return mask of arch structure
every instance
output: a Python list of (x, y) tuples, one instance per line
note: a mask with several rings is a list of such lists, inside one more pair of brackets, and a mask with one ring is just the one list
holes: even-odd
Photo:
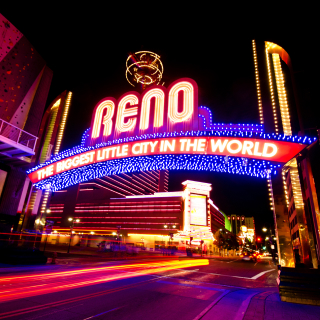
[(316, 139), (307, 137), (264, 133), (262, 124), (233, 124), (213, 123), (210, 109), (202, 106), (198, 107), (197, 84), (192, 79), (184, 78), (176, 81), (167, 88), (156, 86), (151, 87), (141, 95), (136, 92), (130, 92), (123, 96), (117, 101), (110, 97), (102, 100), (97, 104), (93, 112), (91, 129), (86, 130), (79, 146), (56, 154), (48, 161), (28, 170), (29, 177), (36, 187), (43, 190), (57, 191), (73, 185), (105, 176), (136, 171), (161, 170), (204, 170), (251, 176), (268, 179), (279, 172), (284, 164), (293, 158)]

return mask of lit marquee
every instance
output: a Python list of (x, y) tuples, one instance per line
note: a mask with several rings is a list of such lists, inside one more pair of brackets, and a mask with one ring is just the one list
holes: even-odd
[[(171, 119), (173, 123), (182, 122), (189, 120), (193, 114), (194, 110), (194, 88), (192, 83), (185, 81), (181, 81), (172, 86), (169, 92), (168, 115), (169, 119)], [(178, 95), (181, 90), (183, 94), (183, 110), (179, 112), (178, 109)]]
[[(95, 138), (100, 137), (101, 121), (104, 126), (103, 135), (104, 136), (110, 136), (112, 131), (112, 120), (114, 113), (115, 109), (115, 105), (114, 101), (107, 99), (99, 103), (95, 109), (94, 115), (94, 120), (92, 132), (92, 137)], [(104, 112), (106, 114), (103, 116)]]
[[(121, 99), (118, 105), (118, 109), (116, 125), (116, 129), (120, 132), (125, 132), (133, 130), (135, 126), (137, 121), (136, 117), (138, 113), (138, 109), (137, 105), (139, 100), (138, 96), (134, 94), (128, 94)], [(127, 106), (127, 104), (130, 104), (130, 107)]]
[(155, 100), (155, 104), (154, 121), (153, 123), (154, 127), (162, 127), (163, 125), (164, 114), (165, 92), (160, 88), (153, 88), (155, 89), (148, 90), (144, 95), (142, 99), (141, 107), (140, 126), (140, 130), (144, 130), (149, 128), (150, 110), (151, 99), (154, 98)]
[[(176, 81), (169, 86), (168, 90), (162, 86), (155, 85), (146, 90), (141, 97), (138, 92), (129, 92), (119, 99), (118, 104), (114, 98), (107, 98), (99, 102), (95, 108), (93, 113), (91, 137), (92, 138), (91, 145), (95, 145), (100, 141), (110, 140), (119, 137), (132, 135), (132, 133), (145, 132), (150, 133), (157, 129), (156, 132), (163, 131), (171, 131), (175, 130), (174, 124), (184, 123), (187, 130), (198, 129), (197, 116), (198, 111), (197, 100), (197, 85), (192, 79), (184, 78)], [(150, 118), (152, 113), (154, 114), (153, 119)], [(150, 111), (153, 105), (153, 112)], [(100, 127), (104, 127), (102, 131)], [(167, 116), (167, 121), (164, 120)], [(167, 91), (169, 92), (167, 97)]]
[[(262, 124), (233, 124), (213, 123), (210, 109), (197, 106), (197, 85), (192, 79), (180, 79), (166, 88), (154, 85), (142, 94), (131, 92), (121, 97), (118, 102), (112, 98), (107, 98), (100, 101), (94, 109), (91, 129), (86, 130), (83, 135), (81, 145), (72, 149), (58, 153), (52, 159), (29, 170), (28, 175), (37, 188), (47, 190), (56, 191), (72, 185), (105, 176), (129, 172), (155, 170), (203, 170), (253, 176), (269, 179), (273, 175), (286, 163), (293, 158), (308, 145), (314, 142), (316, 138), (301, 137), (276, 134), (264, 134)], [(190, 128), (176, 132), (175, 128)]]

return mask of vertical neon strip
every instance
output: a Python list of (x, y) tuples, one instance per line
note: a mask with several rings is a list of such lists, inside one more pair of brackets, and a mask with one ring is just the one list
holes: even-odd
[(103, 136), (108, 136), (111, 134), (112, 126), (112, 118), (114, 114), (115, 106), (113, 101), (109, 100), (105, 100), (97, 107), (95, 115), (93, 128), (92, 131), (92, 138), (96, 138), (100, 136), (100, 131), (102, 119), (103, 114), (106, 108), (106, 114), (103, 118), (103, 123), (104, 127)]
[(48, 199), (50, 191), (49, 193), (49, 191), (45, 191), (43, 196), (40, 212), (41, 212), (41, 216), (39, 217), (42, 217), (46, 210)]
[(165, 96), (163, 90), (156, 88), (152, 89), (145, 94), (141, 103), (140, 129), (145, 130), (143, 129), (148, 129), (149, 125), (150, 111), (150, 102), (152, 98), (155, 98), (155, 105), (154, 122), (154, 127), (159, 127), (163, 126), (164, 110), (164, 102)]
[(291, 136), (292, 134), (289, 111), (287, 100), (286, 92), (284, 84), (284, 79), (280, 61), (280, 57), (279, 54), (273, 53), (272, 55), (275, 72), (276, 84), (277, 86), (278, 96), (280, 107), (281, 116), (283, 129), (284, 134), (287, 135)]
[(294, 159), (290, 160), (288, 164), (289, 164), (290, 170), (291, 181), (295, 206), (298, 209), (303, 209), (304, 207), (302, 193), (299, 176), (297, 165), (297, 161), (295, 157)]
[[(136, 118), (132, 119), (132, 118), (128, 119), (126, 123), (125, 122), (125, 118), (129, 117), (133, 117), (137, 115), (138, 113), (138, 109), (137, 105), (139, 101), (137, 96), (133, 94), (129, 94), (122, 98), (118, 105), (118, 111), (116, 123), (116, 127), (119, 132), (124, 132), (128, 131), (133, 130), (136, 124), (137, 120)], [(127, 108), (126, 107), (127, 103), (130, 103), (130, 105), (135, 107)]]
[[(61, 122), (57, 137), (54, 153), (55, 154), (59, 153), (61, 144), (65, 128), (67, 116), (69, 111), (70, 102), (71, 102), (72, 93), (70, 90), (67, 95), (67, 96), (64, 108)], [(42, 201), (40, 212), (41, 214), (40, 218), (42, 217), (45, 212), (50, 192), (51, 191), (45, 191)]]
[(55, 147), (54, 154), (55, 154), (59, 153), (60, 149), (61, 143), (63, 136), (65, 128), (67, 116), (69, 111), (70, 102), (71, 102), (72, 93), (73, 92), (69, 91), (67, 96), (63, 112), (62, 119), (60, 125), (59, 131), (57, 137), (56, 145)]
[(258, 67), (257, 53), (256, 48), (255, 40), (252, 40), (253, 55), (255, 72), (256, 86), (257, 92), (258, 104), (259, 112), (260, 124), (262, 124), (264, 123), (263, 112), (261, 94), (260, 83)]
[(278, 124), (277, 114), (276, 109), (276, 105), (274, 97), (274, 93), (272, 77), (271, 70), (270, 62), (269, 58), (268, 45), (267, 47), (268, 42), (266, 42), (266, 57), (268, 72), (269, 83), (271, 98), (273, 112), (275, 127), (275, 133), (277, 134), (279, 133)]
[(270, 176), (267, 180), (268, 187), (268, 191), (270, 206), (270, 208), (273, 212), (274, 208), (274, 199), (273, 194), (272, 183), (271, 178)]
[[(193, 86), (190, 82), (184, 81), (176, 84), (171, 88), (169, 94), (168, 111), (168, 115), (169, 119), (176, 123), (179, 122), (183, 122), (191, 118), (194, 111), (194, 90)], [(178, 93), (182, 90), (184, 94), (183, 105), (183, 111), (178, 113)]]
[(50, 113), (49, 123), (47, 129), (42, 149), (40, 158), (39, 163), (44, 163), (47, 159), (48, 151), (50, 151), (50, 156), (51, 154), (51, 150), (49, 150), (51, 139), (55, 124), (58, 111), (61, 101), (61, 99), (58, 99), (51, 108)]
[(282, 177), (284, 189), (285, 195), (286, 200), (287, 208), (289, 208), (289, 198), (288, 194), (287, 181), (285, 176), (286, 172), (286, 170), (284, 169), (282, 169)]

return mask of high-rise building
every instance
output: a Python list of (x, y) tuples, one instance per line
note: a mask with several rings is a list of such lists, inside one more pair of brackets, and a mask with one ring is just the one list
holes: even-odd
[(40, 146), (38, 136), (53, 73), (46, 65), (46, 63), (33, 46), (19, 30), (0, 13), (0, 140), (0, 231), (8, 232), (13, 227), (17, 226), (21, 214), (25, 208), (28, 195), (32, 187), (30, 182), (25, 173), (28, 168), (34, 165), (35, 158)]
[[(68, 91), (65, 91), (54, 99), (48, 107), (43, 116), (38, 136), (38, 147), (34, 156), (33, 159), (34, 164), (40, 164), (50, 159), (51, 155), (59, 153), (69, 111), (71, 104), (72, 92)], [(39, 190), (33, 186), (27, 196), (25, 207), (19, 222), (19, 228), (26, 229), (31, 229), (40, 227), (45, 224), (47, 205), (50, 200), (51, 192)], [(34, 226), (35, 221), (39, 222)]]
[(255, 230), (255, 228), (254, 217), (249, 217), (241, 216), (233, 214), (234, 215), (228, 215), (227, 217), (230, 222), (231, 228), (231, 232), (237, 235), (241, 230), (241, 226), (245, 226), (249, 229), (251, 229)]
[[(282, 173), (282, 178), (277, 176), (268, 180), (268, 184), (270, 203), (270, 208), (273, 212), (277, 239), (277, 245), (279, 249), (279, 261), (281, 265), (292, 267), (298, 262), (302, 262), (307, 266), (318, 268), (320, 254), (319, 241), (319, 214), (318, 195), (314, 178), (314, 174), (318, 169), (318, 165), (310, 166), (310, 155), (315, 153), (317, 143), (316, 142), (283, 166)], [(273, 132), (287, 136), (298, 134), (304, 134), (303, 120), (301, 115), (300, 106), (291, 59), (287, 51), (277, 44), (266, 41), (262, 42), (253, 40), (252, 44), (258, 107), (260, 123), (264, 125), (266, 133)]]

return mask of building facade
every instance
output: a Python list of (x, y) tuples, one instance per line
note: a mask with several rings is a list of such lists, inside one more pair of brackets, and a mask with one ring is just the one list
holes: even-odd
[[(277, 239), (277, 246), (279, 250), (279, 263), (284, 266), (294, 267), (296, 263), (303, 263), (309, 267), (318, 268), (320, 254), (319, 247), (319, 214), (318, 195), (315, 181), (317, 180), (318, 164), (310, 166), (310, 157), (320, 159), (315, 156), (316, 142), (285, 164), (282, 170), (282, 178), (276, 177), (268, 179), (268, 186), (270, 202), (270, 208), (273, 212)], [(252, 45), (256, 84), (258, 108), (260, 122), (264, 127), (266, 133), (273, 132), (287, 136), (298, 134), (302, 135), (305, 133), (293, 68), (289, 54), (280, 45), (266, 41), (257, 41), (253, 40)], [(317, 137), (317, 132), (312, 133)]]
[(28, 168), (34, 166), (34, 158), (39, 147), (39, 141), (38, 136), (49, 90), (53, 74), (37, 51), (21, 32), (14, 27), (5, 17), (0, 14), (0, 68), (1, 72), (0, 89), (0, 189), (0, 232), (7, 232), (17, 227), (22, 213), (26, 204), (26, 198), (32, 187), (30, 181), (25, 173)]
[[(80, 189), (76, 186), (55, 193), (51, 198), (50, 211), (47, 215), (47, 219), (54, 221), (54, 232), (53, 237), (57, 238), (61, 233), (61, 239), (67, 241), (63, 234), (70, 234), (70, 223), (68, 218), (79, 219), (73, 229), (76, 234), (89, 237), (108, 236), (118, 233), (124, 237), (126, 243), (140, 246), (142, 238), (145, 247), (154, 249), (161, 243), (165, 245), (172, 244), (184, 250), (189, 244), (192, 237), (192, 245), (200, 247), (202, 239), (207, 247), (212, 250), (215, 243), (213, 235), (218, 229), (225, 228), (225, 216), (214, 204), (210, 198), (211, 184), (186, 180), (183, 184), (183, 191), (173, 192), (158, 192), (151, 195), (132, 195), (119, 198), (101, 198), (95, 197), (94, 189)], [(70, 198), (68, 194), (72, 188), (74, 193), (78, 193), (77, 200), (70, 207)]]
[(231, 229), (229, 230), (236, 235), (241, 231), (241, 226), (246, 226), (248, 230), (249, 229), (253, 229), (255, 234), (255, 228), (254, 217), (248, 217), (236, 215), (228, 215), (227, 217), (230, 222)]

